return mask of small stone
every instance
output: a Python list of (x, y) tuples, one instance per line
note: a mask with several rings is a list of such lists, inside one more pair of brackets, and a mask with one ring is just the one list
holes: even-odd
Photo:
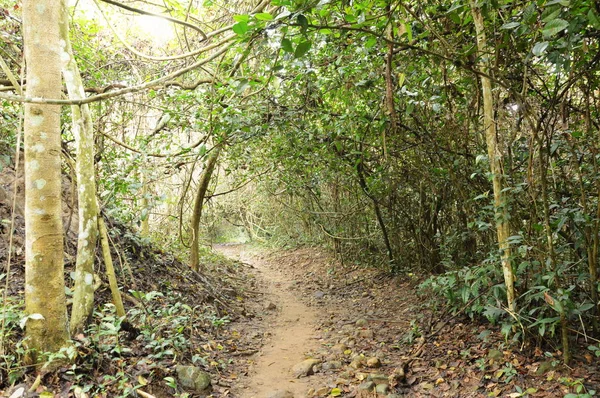
[(378, 385), (383, 384), (388, 384), (388, 377), (384, 374), (377, 374), (373, 373), (375, 374), (370, 374), (367, 379), (368, 381), (372, 381), (376, 384)]
[(406, 381), (406, 376), (405, 372), (403, 368), (396, 368), (390, 376), (389, 379), (393, 384), (398, 384), (402, 383)]
[(266, 397), (271, 398), (294, 398), (294, 394), (287, 390), (278, 390), (273, 392)]
[(387, 397), (388, 398), (401, 398), (401, 396), (397, 394), (391, 393), (392, 394), (388, 394)]
[(325, 293), (321, 291), (317, 291), (313, 293), (313, 297), (317, 299), (322, 299), (325, 295)]
[(336, 386), (341, 385), (349, 385), (350, 383), (350, 381), (346, 379), (341, 378), (337, 378), (335, 382)]
[(380, 368), (381, 366), (381, 361), (376, 357), (370, 357), (372, 358), (368, 358), (366, 363), (367, 365), (367, 367), (374, 368)]
[(342, 378), (349, 379), (354, 376), (354, 372), (347, 371), (343, 371), (338, 374), (338, 376)]
[(369, 375), (365, 373), (359, 372), (358, 371), (355, 375), (355, 376), (359, 381), (363, 381), (367, 379)]
[(379, 394), (386, 395), (389, 391), (389, 385), (387, 384), (378, 384), (376, 387), (376, 392)]
[(305, 377), (314, 374), (313, 367), (321, 363), (320, 359), (309, 358), (293, 366), (292, 371), (293, 376), (297, 378)]
[(368, 391), (372, 391), (374, 390), (376, 386), (374, 382), (370, 381), (366, 381), (366, 382), (361, 383), (358, 388), (360, 390)]
[(332, 352), (341, 354), (345, 352), (348, 348), (345, 344), (342, 343), (336, 344), (330, 348)]
[(374, 334), (372, 330), (370, 329), (364, 329), (359, 331), (358, 335), (363, 338), (372, 339), (374, 338)]
[(180, 384), (185, 388), (194, 390), (196, 392), (201, 392), (207, 389), (211, 384), (210, 375), (207, 373), (194, 366), (187, 366), (179, 365), (175, 367), (178, 378)]
[(355, 325), (358, 327), (366, 327), (368, 325), (368, 321), (365, 319), (363, 318), (356, 320)]
[(351, 369), (359, 369), (363, 367), (362, 358), (358, 357), (354, 359), (353, 359), (349, 365)]
[(324, 370), (331, 370), (340, 369), (342, 366), (342, 362), (337, 360), (333, 360), (323, 363), (322, 368)]
[(341, 333), (347, 335), (351, 335), (353, 334), (355, 330), (355, 326), (354, 325), (346, 324), (348, 325), (343, 325), (340, 330)]
[(277, 309), (277, 307), (274, 303), (270, 302), (269, 303), (265, 308), (267, 311), (272, 311)]

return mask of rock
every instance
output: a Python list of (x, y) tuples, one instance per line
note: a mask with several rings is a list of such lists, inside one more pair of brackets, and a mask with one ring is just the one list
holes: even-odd
[(388, 393), (387, 398), (401, 398), (401, 396), (397, 394), (391, 393), (393, 394), (389, 394)]
[(364, 330), (359, 330), (358, 335), (363, 338), (372, 339), (374, 338), (374, 334), (372, 330), (370, 329), (362, 329)]
[(293, 366), (292, 371), (293, 376), (297, 378), (305, 377), (313, 374), (314, 372), (313, 367), (321, 363), (320, 359), (309, 358)]
[(494, 349), (490, 349), (488, 353), (487, 358), (496, 362), (502, 361), (504, 359), (504, 355), (501, 351)]
[(358, 388), (359, 390), (368, 391), (372, 391), (374, 390), (376, 386), (374, 382), (370, 381), (366, 381), (366, 382), (361, 383)]
[(207, 389), (211, 384), (210, 375), (207, 373), (194, 366), (189, 366), (177, 365), (176, 370), (177, 374), (180, 385), (187, 389), (191, 389), (197, 392), (201, 392)]
[(325, 370), (333, 370), (342, 368), (342, 361), (332, 360), (324, 363), (323, 362), (322, 369)]
[(289, 391), (285, 390), (278, 390), (273, 392), (266, 397), (271, 398), (294, 398), (294, 394)]
[(277, 307), (274, 303), (270, 302), (269, 303), (265, 308), (267, 311), (272, 311), (277, 309)]
[(348, 348), (345, 344), (341, 343), (337, 344), (335, 344), (335, 345), (331, 347), (331, 351), (335, 353), (343, 354)]
[(367, 367), (374, 368), (380, 368), (381, 366), (381, 361), (376, 357), (370, 357), (372, 358), (368, 358), (366, 363), (367, 365)]
[(404, 370), (405, 369), (401, 367), (399, 368), (394, 369), (393, 373), (389, 376), (389, 381), (393, 384), (395, 385), (403, 383), (406, 381), (406, 375)]
[(363, 318), (356, 320), (355, 325), (358, 327), (366, 327), (368, 325), (368, 321), (365, 319)]
[(357, 357), (353, 359), (349, 365), (351, 369), (359, 369), (363, 367), (363, 363), (362, 358), (358, 357)]
[(335, 380), (335, 382), (336, 386), (341, 385), (349, 385), (350, 383), (350, 381), (346, 379), (340, 378), (339, 378)]
[(389, 385), (387, 384), (378, 384), (376, 387), (375, 391), (379, 394), (386, 395), (389, 391)]
[(368, 381), (372, 381), (377, 385), (384, 384), (388, 384), (388, 377), (384, 374), (370, 374), (367, 379)]
[(365, 373), (360, 372), (356, 372), (355, 376), (359, 381), (363, 381), (367, 379), (369, 375)]
[(354, 334), (355, 330), (355, 326), (354, 325), (346, 324), (347, 325), (343, 325), (340, 329), (340, 332), (345, 335), (350, 335)]
[(325, 293), (321, 291), (317, 291), (313, 293), (313, 297), (317, 299), (322, 299), (325, 295)]

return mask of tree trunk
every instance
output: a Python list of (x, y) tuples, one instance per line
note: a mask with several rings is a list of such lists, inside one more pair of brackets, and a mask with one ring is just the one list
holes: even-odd
[[(98, 211), (96, 197), (96, 186), (94, 164), (94, 146), (93, 127), (91, 113), (88, 105), (71, 106), (73, 133), (76, 145), (76, 171), (78, 199), (78, 239), (73, 304), (70, 323), (71, 334), (75, 335), (83, 331), (93, 311), (94, 295), (94, 266), (95, 250), (98, 231), (97, 226)], [(69, 17), (67, 7), (63, 4), (60, 30), (64, 53), (63, 76), (70, 99), (81, 99), (85, 97), (84, 87), (78, 67), (72, 51), (69, 34)]]
[(107, 275), (109, 280), (109, 284), (117, 316), (122, 317), (126, 315), (118, 285), (114, 268), (111, 255), (107, 230), (105, 223), (102, 217), (98, 217), (98, 226), (104, 261)]
[(366, 196), (372, 201), (376, 215), (377, 220), (381, 230), (384, 243), (386, 247), (388, 259), (390, 266), (393, 271), (397, 271), (397, 266), (389, 237), (378, 200), (370, 193), (369, 188), (364, 177), (362, 166), (359, 164), (356, 169), (357, 169), (358, 178), (359, 184)]
[[(60, 106), (40, 104), (26, 104), (24, 128), (26, 197), (25, 202), (26, 261), (25, 302), (28, 319), (26, 324), (27, 346), (34, 350), (26, 362), (35, 361), (39, 352), (56, 352), (69, 343), (63, 268), (63, 233), (61, 199), (61, 145)], [(57, 99), (61, 97), (61, 54), (59, 24), (62, 1), (36, 0), (24, 0), (23, 5), (24, 36), (27, 84), (26, 97)]]
[[(506, 194), (503, 189), (502, 155), (498, 147), (496, 127), (494, 116), (494, 108), (491, 82), (488, 76), (480, 76), (484, 109), (484, 124), (490, 169), (493, 177), (494, 205), (498, 241), (505, 284), (506, 285), (508, 309), (514, 312), (516, 308), (514, 286), (515, 278), (511, 261), (511, 252), (508, 240), (510, 233)], [(477, 35), (477, 42), (480, 60), (480, 71), (485, 74), (489, 74), (489, 58), (492, 54), (488, 48), (481, 11), (476, 2), (471, 0), (470, 4)]]
[(190, 259), (190, 267), (195, 271), (199, 271), (199, 242), (200, 222), (204, 200), (214, 169), (222, 148), (222, 144), (217, 144), (213, 151), (209, 156), (205, 167), (201, 175), (198, 185), (191, 222), (192, 238), (191, 254)]

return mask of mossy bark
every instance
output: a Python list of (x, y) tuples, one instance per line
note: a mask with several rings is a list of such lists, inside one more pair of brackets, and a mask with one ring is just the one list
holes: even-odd
[[(68, 344), (69, 339), (63, 269), (63, 230), (61, 200), (61, 143), (60, 106), (41, 104), (26, 104), (24, 128), (25, 162), (25, 190), (26, 265), (25, 296), (26, 313), (29, 317), (26, 324), (26, 346), (34, 350), (28, 361), (35, 361), (37, 353), (58, 351)], [(27, 85), (26, 97), (61, 99), (61, 54), (59, 24), (62, 1), (38, 0), (24, 0), (23, 5), (23, 30), (25, 50)]]
[(104, 221), (101, 216), (98, 219), (98, 226), (106, 272), (109, 280), (109, 284), (114, 304), (116, 309), (117, 316), (125, 318), (126, 314), (119, 289), (110, 251), (108, 235), (107, 229)]
[[(94, 295), (94, 266), (95, 250), (98, 232), (98, 211), (96, 197), (96, 186), (94, 164), (94, 142), (92, 116), (88, 105), (84, 104), (80, 106), (72, 106), (72, 125), (76, 146), (76, 172), (78, 199), (78, 239), (73, 304), (70, 323), (71, 334), (77, 334), (83, 331), (93, 311)], [(70, 99), (81, 99), (85, 97), (84, 87), (78, 67), (73, 55), (69, 34), (69, 19), (67, 5), (63, 3), (60, 29), (63, 65), (62, 72)]]
[(494, 117), (494, 106), (491, 81), (488, 75), (490, 71), (490, 58), (492, 53), (488, 47), (485, 31), (483, 16), (479, 7), (475, 1), (471, 0), (470, 4), (477, 35), (477, 42), (480, 60), (479, 64), (481, 72), (485, 74), (480, 75), (484, 110), (483, 117), (490, 169), (493, 179), (494, 205), (498, 242), (501, 255), (501, 262), (507, 294), (507, 302), (509, 310), (514, 312), (516, 308), (514, 286), (515, 278), (512, 266), (511, 251), (508, 241), (510, 230), (506, 194), (503, 190), (502, 154), (498, 146), (496, 123)]
[(207, 190), (219, 156), (222, 148), (222, 144), (218, 144), (209, 156), (206, 164), (199, 181), (197, 189), (191, 223), (192, 237), (192, 241), (190, 259), (190, 266), (194, 271), (199, 271), (199, 243), (200, 222), (203, 205)]

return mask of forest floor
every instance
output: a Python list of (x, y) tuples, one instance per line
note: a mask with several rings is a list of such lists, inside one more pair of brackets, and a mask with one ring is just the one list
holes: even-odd
[[(19, 364), (24, 352), (20, 341), (24, 334), (18, 323), (23, 315), (24, 277), (24, 234), (22, 178), (17, 178), (18, 190), (10, 273), (0, 265), (0, 281), (10, 280), (2, 314), (8, 321), (3, 342), (6, 352), (0, 355), (0, 396), (14, 397), (106, 398), (136, 396), (155, 398), (201, 396), (186, 393), (177, 379), (177, 366), (194, 365), (210, 375), (211, 386), (204, 395), (210, 397), (258, 398), (345, 397), (565, 397), (588, 397), (587, 392), (600, 389), (600, 366), (584, 349), (576, 353), (570, 369), (560, 365), (560, 353), (556, 348), (522, 347), (506, 341), (496, 326), (433, 310), (432, 304), (442, 299), (416, 296), (419, 281), (411, 276), (392, 276), (378, 270), (352, 264), (342, 265), (323, 250), (311, 247), (272, 250), (244, 245), (216, 245), (215, 249), (233, 260), (205, 252), (202, 273), (195, 273), (169, 253), (157, 249), (121, 223), (108, 219), (113, 253), (128, 314), (127, 325), (115, 316), (100, 257), (97, 271), (102, 281), (96, 293), (96, 311), (86, 335), (75, 336), (73, 343), (78, 355), (75, 363), (50, 374)], [(76, 247), (77, 214), (67, 180), (64, 193), (65, 253), (65, 280), (73, 270)], [(0, 175), (0, 220), (10, 220), (13, 174), (7, 168)], [(4, 266), (9, 249), (9, 230), (3, 222), (0, 226), (0, 262)], [(573, 346), (586, 348), (584, 340)]]
[(277, 398), (341, 396), (346, 397), (528, 397), (586, 397), (586, 393), (600, 388), (600, 375), (597, 360), (586, 356), (576, 357), (571, 369), (560, 365), (560, 353), (531, 349), (508, 344), (497, 327), (472, 322), (459, 316), (440, 319), (429, 310), (427, 300), (415, 295), (416, 281), (380, 273), (375, 270), (356, 266), (342, 266), (322, 251), (312, 248), (278, 251), (268, 251), (241, 245), (219, 245), (215, 250), (249, 266), (250, 278), (254, 280), (256, 289), (253, 302), (246, 303), (257, 316), (230, 324), (235, 331), (255, 339), (257, 353), (238, 363), (241, 374), (234, 374), (235, 379), (229, 380), (231, 396), (246, 398)]

